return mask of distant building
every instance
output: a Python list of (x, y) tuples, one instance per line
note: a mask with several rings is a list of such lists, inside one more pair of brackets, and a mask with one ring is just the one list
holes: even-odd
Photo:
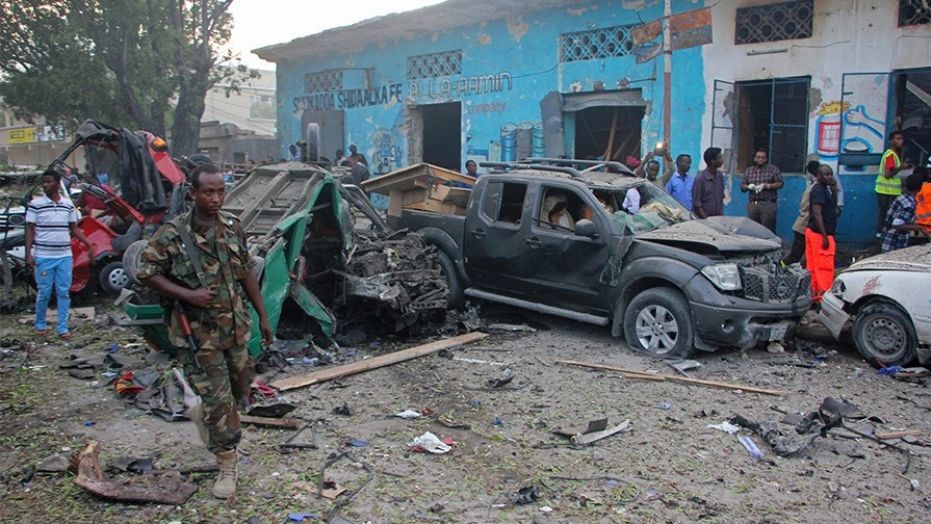
[(36, 117), (36, 123), (32, 124), (16, 118), (13, 110), (2, 105), (0, 100), (0, 170), (11, 168), (28, 168), (43, 167), (49, 164), (63, 152), (72, 141), (72, 137), (60, 126), (50, 126), (45, 124), (44, 118)]
[(224, 82), (215, 86), (206, 94), (205, 109), (201, 122), (199, 153), (208, 155), (217, 164), (245, 164), (249, 158), (257, 162), (270, 156), (276, 159), (281, 156), (276, 131), (276, 77), (274, 71), (260, 71), (261, 77), (244, 81), (239, 88), (239, 92), (227, 92), (229, 84)]
[[(279, 155), (314, 122), (320, 126), (322, 155), (327, 156), (354, 143), (367, 158), (373, 175), (423, 161), (462, 171), (466, 160), (513, 160), (531, 156), (640, 157), (665, 135), (662, 36), (659, 23), (665, 9), (663, 0), (539, 0), (532, 2), (503, 2), (499, 0), (450, 0), (434, 6), (381, 17), (256, 50), (259, 57), (277, 63)], [(673, 154), (688, 153), (693, 157), (693, 173), (703, 168), (702, 151), (713, 144), (725, 150), (730, 215), (745, 215), (747, 197), (737, 187), (756, 147), (768, 148), (771, 160), (786, 174), (786, 187), (779, 192), (778, 232), (788, 239), (804, 183), (803, 169), (807, 153), (816, 153), (842, 176), (847, 202), (838, 230), (838, 241), (864, 243), (873, 240), (876, 204), (872, 185), (889, 130), (906, 129), (906, 152), (914, 164), (927, 158), (931, 140), (931, 10), (925, 0), (671, 0), (673, 13), (670, 147)]]

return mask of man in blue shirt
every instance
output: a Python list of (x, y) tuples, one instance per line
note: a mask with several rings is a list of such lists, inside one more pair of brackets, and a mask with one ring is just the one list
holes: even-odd
[(690, 155), (686, 154), (680, 154), (676, 159), (676, 171), (670, 178), (665, 187), (666, 192), (688, 209), (692, 210), (692, 191), (694, 183), (694, 176), (689, 173), (692, 160)]

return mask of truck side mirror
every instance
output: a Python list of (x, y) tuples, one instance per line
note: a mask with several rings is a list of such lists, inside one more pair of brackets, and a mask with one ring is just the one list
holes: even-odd
[(591, 220), (585, 219), (581, 219), (575, 223), (575, 235), (590, 238), (597, 238), (598, 234), (595, 225)]

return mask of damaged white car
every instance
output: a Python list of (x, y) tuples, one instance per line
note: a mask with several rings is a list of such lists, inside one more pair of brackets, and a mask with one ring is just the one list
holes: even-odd
[(931, 252), (931, 245), (923, 245), (885, 253), (856, 262), (837, 276), (831, 290), (823, 298), (819, 319), (837, 340), (848, 327), (854, 342), (863, 357), (882, 366), (906, 365), (916, 358), (923, 364), (931, 361)]

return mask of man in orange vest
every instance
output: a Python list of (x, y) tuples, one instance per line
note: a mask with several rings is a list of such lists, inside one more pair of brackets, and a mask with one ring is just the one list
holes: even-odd
[(931, 235), (931, 174), (928, 167), (916, 167), (913, 173), (922, 175), (924, 178), (924, 182), (919, 191), (915, 196), (917, 203), (916, 207), (915, 224), (921, 226), (925, 236), (914, 236), (910, 241), (910, 245), (929, 243), (928, 235)]
[(902, 161), (902, 156), (904, 145), (904, 137), (901, 131), (894, 131), (889, 134), (890, 148), (885, 151), (881, 159), (878, 173), (875, 182), (875, 191), (877, 195), (878, 208), (877, 223), (877, 239), (881, 236), (888, 210), (893, 201), (901, 194), (901, 181), (897, 176), (900, 171), (912, 168), (911, 164), (908, 160)]

